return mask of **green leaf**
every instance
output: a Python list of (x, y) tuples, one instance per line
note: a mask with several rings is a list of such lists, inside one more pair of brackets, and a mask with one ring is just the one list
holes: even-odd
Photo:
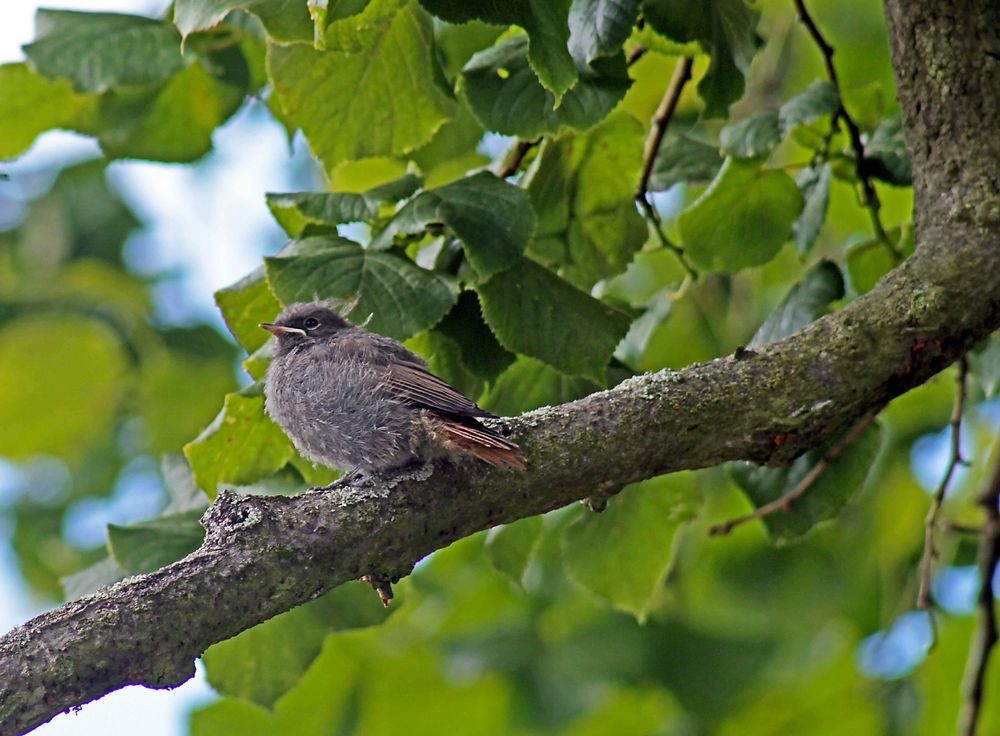
[(476, 19), (499, 25), (519, 25), (526, 31), (528, 38), (528, 57), (532, 70), (545, 88), (553, 94), (557, 104), (561, 101), (562, 96), (577, 81), (577, 70), (567, 46), (570, 34), (567, 18), (571, 0), (513, 0), (501, 3), (483, 0), (420, 0), (422, 4), (435, 15), (452, 23), (462, 23)]
[(129, 365), (117, 336), (103, 323), (70, 313), (47, 312), (6, 321), (0, 329), (0, 437), (3, 456), (11, 460), (25, 460), (37, 454), (45, 453), (71, 459), (79, 457), (106, 438), (116, 417), (127, 383)]
[(793, 224), (803, 208), (802, 195), (789, 175), (779, 170), (766, 170), (753, 163), (727, 158), (717, 177), (703, 194), (679, 216), (678, 226), (687, 254), (698, 268), (708, 271), (734, 271), (765, 263), (774, 257), (791, 234)]
[(720, 133), (720, 144), (724, 152), (738, 158), (751, 159), (766, 156), (777, 146), (781, 139), (778, 111), (772, 109), (768, 109), (732, 124), (726, 126)]
[(610, 501), (603, 513), (584, 513), (564, 531), (562, 542), (563, 560), (570, 578), (592, 593), (610, 602), (614, 607), (628, 612), (643, 622), (656, 598), (673, 559), (674, 537), (681, 524), (694, 516), (697, 493), (692, 474), (678, 474), (660, 477), (630, 486)]
[(723, 162), (723, 158), (716, 147), (690, 138), (683, 134), (668, 133), (657, 153), (648, 188), (652, 191), (663, 191), (679, 183), (697, 184), (711, 181), (717, 174)]
[(259, 327), (260, 322), (272, 321), (281, 309), (280, 304), (268, 285), (263, 268), (259, 268), (239, 281), (230, 286), (215, 292), (214, 297), (228, 328), (235, 338), (251, 353), (259, 349), (268, 340), (268, 334)]
[(504, 347), (539, 359), (567, 374), (591, 378), (600, 383), (604, 382), (606, 366), (616, 346), (628, 329), (629, 319), (626, 314), (591, 297), (536, 263), (525, 259), (477, 287), (486, 321)]
[(838, 265), (824, 260), (806, 274), (804, 278), (794, 286), (782, 302), (760, 327), (749, 344), (750, 347), (761, 347), (780, 340), (796, 332), (825, 314), (830, 303), (843, 297), (845, 292), (844, 280)]
[(398, 201), (407, 198), (418, 190), (422, 182), (419, 176), (409, 173), (386, 184), (361, 193), (340, 192), (336, 193), (315, 193), (311, 192), (289, 193), (266, 193), (267, 204), (276, 220), (291, 237), (299, 236), (308, 224), (333, 225), (344, 223), (370, 221), (378, 218), (380, 205), (386, 202)]
[(425, 359), (432, 373), (438, 376), (467, 396), (474, 398), (480, 395), (485, 384), (483, 379), (472, 372), (464, 362), (458, 343), (450, 337), (442, 334), (437, 328), (419, 333), (404, 343), (408, 348)]
[(793, 235), (800, 255), (806, 255), (815, 242), (826, 218), (829, 201), (832, 170), (829, 163), (823, 163), (818, 169), (810, 167), (801, 171), (796, 180), (803, 197), (803, 209), (793, 228)]
[(912, 167), (903, 133), (900, 113), (896, 114), (881, 121), (865, 146), (865, 159), (867, 171), (878, 179), (897, 186), (912, 186)]
[(67, 576), (61, 579), (64, 596), (67, 601), (72, 601), (95, 592), (100, 588), (117, 582), (129, 576), (129, 572), (119, 566), (112, 557), (108, 556), (76, 573)]
[(87, 92), (102, 92), (117, 87), (149, 84), (163, 81), (183, 68), (184, 61), (180, 51), (180, 37), (173, 26), (146, 17), (112, 13), (91, 13), (41, 8), (36, 13), (36, 41), (23, 47), (28, 60), (42, 74), (48, 77), (69, 79), (77, 90)]
[(543, 362), (521, 355), (508, 369), (501, 374), (479, 403), (488, 410), (502, 416), (514, 416), (544, 406), (562, 404), (588, 395), (601, 389), (603, 385), (585, 378), (568, 376)]
[(132, 574), (140, 574), (155, 571), (183, 557), (200, 546), (204, 538), (205, 529), (198, 522), (204, 510), (199, 509), (156, 517), (152, 520), (125, 525), (108, 524), (108, 546), (112, 556), (121, 568)]
[(1000, 384), (1000, 336), (994, 334), (975, 350), (970, 352), (968, 356), (972, 373), (978, 380), (987, 399), (995, 395)]
[[(847, 249), (846, 258), (847, 272), (851, 286), (857, 294), (864, 294), (871, 290), (878, 281), (898, 264), (882, 241), (877, 238), (873, 238), (853, 244)], [(903, 259), (913, 253), (914, 241), (912, 226), (908, 224), (904, 229), (896, 227), (887, 231), (888, 238), (900, 251)]]
[(96, 107), (96, 98), (76, 93), (69, 82), (61, 79), (49, 80), (22, 63), (12, 63), (0, 66), (0, 159), (13, 158), (27, 149), (39, 134), (51, 129), (73, 127), (77, 120), (92, 115)]
[(492, 381), (515, 360), (515, 356), (501, 345), (484, 320), (478, 297), (474, 291), (465, 290), (460, 295), (456, 305), (437, 326), (435, 330), (453, 341), (459, 351), (461, 361), (467, 369), (483, 380)]
[(487, 557), (495, 568), (518, 586), (523, 585), (523, 576), (538, 545), (544, 525), (542, 516), (534, 516), (521, 519), (513, 523), (499, 526), (491, 529), (486, 539), (485, 546)]
[(220, 484), (247, 484), (275, 472), (285, 465), (294, 455), (293, 446), (283, 432), (264, 412), (264, 399), (262, 395), (250, 396), (230, 392), (226, 397), (223, 409), (212, 423), (194, 440), (184, 446), (184, 453), (192, 468), (196, 484), (214, 500)]
[(373, 238), (370, 248), (376, 249), (390, 247), (397, 236), (421, 233), (433, 226), (446, 225), (461, 242), (467, 258), (480, 277), (486, 278), (504, 269), (520, 257), (535, 230), (535, 216), (528, 195), (521, 189), (505, 182), (489, 172), (482, 171), (439, 188), (423, 192), (406, 203), (380, 233)]
[(643, 130), (637, 121), (625, 112), (617, 112), (584, 135), (568, 133), (545, 145), (527, 180), (527, 187), (536, 211), (542, 214), (530, 252), (539, 259), (557, 267), (561, 275), (580, 287), (589, 289), (597, 280), (621, 273), (644, 244), (648, 234), (646, 225), (636, 208), (634, 197), (635, 185), (639, 177), (640, 161), (634, 152), (642, 148)]
[[(798, 540), (821, 522), (835, 518), (862, 487), (881, 445), (881, 430), (878, 424), (873, 424), (834, 461), (802, 497), (792, 503), (787, 512), (775, 513), (764, 517), (763, 521), (770, 537), (775, 543), (786, 543)], [(799, 483), (842, 437), (836, 437), (821, 447), (808, 452), (794, 461), (791, 466), (778, 468), (753, 465), (749, 463), (732, 463), (729, 467), (731, 475), (757, 508), (781, 497), (795, 488)]]
[(588, 67), (594, 60), (617, 54), (631, 33), (639, 12), (640, 0), (574, 0), (570, 8), (568, 20), (570, 35), (568, 42), (568, 49), (578, 67)]
[(271, 39), (282, 42), (299, 41), (313, 41), (314, 27), (309, 12), (309, 4), (303, 0), (175, 0), (173, 18), (177, 27), (185, 38), (194, 32), (209, 29), (217, 25), (233, 10), (244, 10), (258, 17)]
[(839, 107), (840, 102), (835, 85), (827, 80), (820, 80), (812, 83), (802, 92), (796, 95), (783, 104), (778, 113), (779, 117), (781, 136), (785, 136), (794, 128), (801, 124), (809, 122), (826, 115), (833, 115)]
[(324, 641), (330, 633), (376, 625), (386, 620), (391, 613), (380, 605), (378, 599), (367, 585), (348, 583), (332, 590), (321, 597), (277, 616), (234, 637), (210, 647), (203, 656), (209, 682), (220, 695), (240, 698), (272, 709), (280, 697), (295, 686), (320, 652)]
[(426, 270), (392, 251), (371, 251), (350, 241), (330, 236), (314, 236), (295, 241), (279, 256), (265, 259), (265, 268), (270, 286), (283, 304), (322, 299), (357, 300), (352, 313), (362, 322), (371, 314), (370, 329), (397, 339), (404, 339), (437, 323), (456, 302), (458, 290), (454, 281), (447, 276)]
[(181, 163), (194, 161), (212, 149), (212, 132), (239, 107), (244, 97), (244, 89), (232, 86), (209, 73), (198, 63), (194, 63), (169, 79), (163, 88), (149, 95), (116, 97), (112, 95), (102, 99), (99, 127), (81, 129), (97, 135), (105, 153), (112, 158), (132, 158)]
[(539, 83), (528, 64), (526, 52), (527, 40), (523, 35), (517, 35), (474, 55), (462, 70), (459, 87), (474, 114), (488, 130), (529, 139), (548, 133), (555, 133), (565, 126), (581, 130), (589, 128), (607, 116), (622, 99), (630, 84), (622, 54), (602, 60), (599, 71), (583, 73), (578, 81), (563, 97), (557, 106), (556, 97)]
[[(431, 19), (416, 3), (399, 0), (373, 0), (362, 13), (333, 23), (326, 30), (325, 50), (316, 50), (311, 44), (269, 45), (268, 72), (285, 115), (302, 129), (314, 152), (330, 172), (342, 161), (379, 156), (396, 156), (413, 150), (430, 140), (435, 131), (454, 114), (454, 103), (436, 83)], [(386, 99), (391, 89), (391, 105)]]
[(705, 115), (709, 117), (728, 117), (728, 106), (742, 96), (752, 59), (762, 42), (755, 32), (757, 12), (744, 0), (642, 0), (642, 14), (651, 27), (669, 38), (682, 43), (697, 41), (711, 57), (710, 66), (698, 86), (699, 93), (706, 104)]

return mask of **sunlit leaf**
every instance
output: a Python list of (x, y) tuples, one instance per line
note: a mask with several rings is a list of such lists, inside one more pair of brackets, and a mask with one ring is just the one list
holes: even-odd
[(764, 169), (752, 162), (742, 162), (729, 157), (707, 190), (679, 218), (678, 225), (687, 253), (696, 266), (709, 271), (733, 271), (765, 263), (775, 256), (782, 245), (792, 235), (792, 227), (803, 206), (802, 196), (791, 177), (785, 171)]

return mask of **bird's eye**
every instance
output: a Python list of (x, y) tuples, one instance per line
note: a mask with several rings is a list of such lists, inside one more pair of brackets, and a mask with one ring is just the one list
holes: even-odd
[(319, 320), (311, 317), (304, 320), (303, 324), (306, 329), (313, 329), (319, 326)]

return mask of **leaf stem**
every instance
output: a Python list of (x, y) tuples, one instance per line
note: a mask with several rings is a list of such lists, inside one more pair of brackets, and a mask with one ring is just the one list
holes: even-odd
[(657, 109), (652, 118), (650, 130), (644, 145), (643, 166), (635, 197), (662, 246), (674, 253), (692, 281), (697, 279), (697, 272), (688, 261), (682, 249), (668, 239), (663, 230), (661, 220), (648, 195), (648, 187), (657, 154), (671, 120), (675, 112), (684, 87), (690, 78), (693, 61), (692, 57), (680, 57), (676, 65), (672, 78)]
[(838, 107), (833, 116), (833, 123), (835, 127), (838, 120), (842, 120), (847, 130), (853, 152), (856, 174), (861, 186), (862, 204), (869, 214), (875, 236), (888, 251), (894, 263), (898, 265), (903, 259), (902, 252), (889, 236), (881, 220), (880, 203), (874, 184), (869, 175), (860, 128), (844, 106), (839, 79), (833, 60), (835, 50), (827, 41), (806, 8), (804, 0), (793, 0), (800, 19), (812, 39), (821, 52), (828, 79), (835, 87), (838, 99)]
[(975, 736), (983, 702), (985, 679), (990, 656), (998, 640), (993, 579), (1000, 557), (1000, 446), (997, 452), (997, 465), (989, 485), (977, 501), (984, 509), (987, 517), (981, 534), (978, 558), (981, 586), (977, 601), (977, 624), (970, 650), (962, 685), (962, 691), (965, 698), (960, 715), (959, 730), (963, 736)]
[(712, 536), (728, 535), (733, 529), (747, 522), (768, 516), (778, 511), (788, 512), (792, 504), (803, 496), (827, 470), (861, 435), (872, 424), (878, 413), (877, 411), (870, 413), (863, 418), (827, 452), (793, 489), (779, 498), (756, 509), (751, 513), (736, 517), (710, 528), (709, 533)]
[(515, 174), (520, 167), (529, 151), (540, 143), (542, 139), (541, 137), (533, 141), (524, 140), (522, 139), (518, 141), (508, 154), (504, 163), (497, 175), (500, 179), (505, 179)]
[(935, 543), (935, 535), (940, 512), (948, 487), (959, 464), (963, 463), (960, 444), (961, 424), (967, 393), (967, 382), (968, 362), (964, 356), (958, 362), (958, 370), (953, 408), (950, 419), (951, 433), (951, 450), (946, 470), (939, 483), (932, 498), (932, 502), (925, 521), (925, 539), (920, 568), (920, 581), (916, 604), (918, 608), (928, 609), (932, 604), (930, 590), (933, 562), (938, 553)]

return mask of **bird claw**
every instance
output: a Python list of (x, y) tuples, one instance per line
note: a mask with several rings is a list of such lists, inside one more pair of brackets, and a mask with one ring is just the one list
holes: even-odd
[(369, 583), (378, 595), (384, 608), (388, 608), (394, 596), (391, 586), (390, 580), (386, 576), (375, 574), (366, 574), (357, 579), (360, 582), (365, 582)]

